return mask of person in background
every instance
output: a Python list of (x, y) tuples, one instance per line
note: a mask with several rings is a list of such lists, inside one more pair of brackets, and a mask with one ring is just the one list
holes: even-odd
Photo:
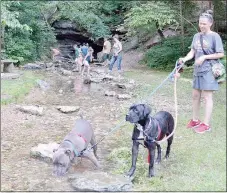
[(52, 60), (55, 61), (56, 60), (56, 56), (60, 56), (61, 53), (60, 52), (58, 48), (56, 48), (50, 47), (50, 48), (52, 52)]
[[(213, 23), (213, 18), (211, 9), (210, 10), (200, 15), (199, 20), (199, 27), (201, 32), (195, 34), (191, 45), (191, 49), (189, 53), (183, 58), (179, 58), (179, 62), (182, 64), (195, 57), (193, 77), (193, 90), (192, 94), (193, 104), (193, 112), (192, 119), (188, 122), (187, 128), (193, 128), (196, 133), (203, 133), (210, 130), (210, 121), (213, 108), (213, 92), (218, 90), (219, 85), (212, 72), (212, 62), (216, 61), (224, 56), (224, 51), (222, 42), (221, 38), (219, 34), (211, 30), (211, 27)], [(201, 102), (201, 97), (202, 93), (205, 100), (205, 116), (202, 123), (199, 119), (199, 114)], [(203, 50), (204, 49), (208, 54), (204, 54)], [(202, 45), (204, 46), (202, 50)]]
[(73, 47), (74, 47), (75, 51), (75, 56), (76, 70), (80, 72), (78, 73), (81, 73), (81, 69), (83, 62), (83, 57), (81, 52), (80, 51), (79, 47), (75, 44)]
[(104, 40), (103, 49), (103, 65), (106, 66), (109, 64), (110, 56), (111, 48), (111, 44), (109, 40), (108, 42), (108, 40), (105, 36)]
[(87, 77), (90, 77), (90, 63), (92, 60), (92, 49), (89, 49), (86, 56), (84, 57), (83, 62), (84, 66), (82, 72), (82, 77), (83, 75), (86, 67), (87, 69)]
[(84, 42), (82, 48), (81, 46), (81, 51), (84, 58), (86, 56), (88, 52), (88, 48)]
[(74, 48), (75, 56), (75, 63), (76, 61), (79, 56), (79, 48), (76, 44), (72, 47)]
[(118, 35), (114, 35), (113, 38), (114, 43), (112, 49), (112, 55), (113, 53), (109, 66), (109, 72), (111, 75), (113, 67), (113, 66), (115, 62), (117, 62), (117, 66), (119, 74), (120, 77), (121, 69), (121, 65), (122, 57), (121, 53), (122, 49), (122, 44), (119, 40), (119, 39)]
[(93, 61), (94, 57), (93, 52), (94, 54), (94, 49), (90, 46), (89, 45), (88, 52), (89, 52), (91, 57), (90, 60), (91, 61)]

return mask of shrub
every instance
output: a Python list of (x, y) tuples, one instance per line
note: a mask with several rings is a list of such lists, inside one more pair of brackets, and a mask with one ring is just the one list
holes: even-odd
[[(191, 43), (193, 38), (193, 36), (185, 36), (184, 39), (184, 52), (183, 49), (182, 42), (182, 38), (178, 36), (174, 37), (172, 37), (164, 39), (161, 43), (151, 48), (145, 53), (145, 57), (143, 58), (142, 62), (146, 64), (152, 68), (165, 69), (175, 68), (174, 67), (177, 59), (184, 56), (189, 52)], [(192, 63), (187, 62), (187, 65), (191, 65)]]

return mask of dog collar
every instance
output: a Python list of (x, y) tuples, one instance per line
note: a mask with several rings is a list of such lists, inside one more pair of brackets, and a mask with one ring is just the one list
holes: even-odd
[(73, 151), (76, 157), (79, 157), (80, 153), (75, 149), (75, 145), (69, 140), (64, 140), (64, 142), (66, 142), (72, 146), (73, 147)]

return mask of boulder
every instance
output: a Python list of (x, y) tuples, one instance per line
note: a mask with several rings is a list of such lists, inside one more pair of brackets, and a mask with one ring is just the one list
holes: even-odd
[(26, 70), (33, 70), (42, 69), (42, 68), (39, 64), (29, 63), (25, 65), (22, 67), (22, 68)]
[(59, 147), (59, 144), (58, 144), (54, 142), (53, 143), (45, 144), (38, 144), (38, 146), (34, 147), (31, 148), (30, 155), (31, 157), (39, 159), (49, 163), (52, 163), (53, 155), (53, 151)]
[(50, 85), (46, 82), (42, 80), (39, 79), (37, 80), (36, 81), (40, 88), (44, 91), (48, 90), (50, 87)]
[(79, 106), (57, 106), (56, 109), (57, 109), (63, 113), (68, 113), (77, 112), (81, 109), (80, 108)]
[(90, 84), (91, 83), (91, 79), (89, 78), (85, 78), (83, 82), (85, 84)]
[(72, 72), (68, 70), (66, 70), (62, 68), (61, 67), (60, 71), (62, 74), (63, 75), (68, 76), (72, 75)]
[(131, 95), (127, 94), (118, 94), (117, 97), (119, 99), (131, 99)]
[(72, 175), (68, 178), (71, 183), (72, 187), (77, 191), (91, 191), (104, 192), (109, 191), (107, 192), (116, 191), (127, 191), (131, 190), (132, 186), (132, 183), (129, 178), (127, 178), (121, 175), (115, 175), (104, 172), (98, 171), (97, 172), (85, 171), (85, 172)]
[(97, 78), (99, 77), (95, 78), (91, 78), (90, 81), (95, 83), (99, 83), (102, 82), (102, 78)]
[(26, 106), (17, 106), (17, 109), (23, 112), (31, 114), (36, 115), (42, 116), (43, 114), (43, 107), (37, 106), (30, 105)]
[(116, 92), (114, 91), (105, 91), (105, 96), (115, 96), (116, 94)]
[(1, 73), (1, 79), (16, 79), (20, 77), (20, 74), (16, 73)]

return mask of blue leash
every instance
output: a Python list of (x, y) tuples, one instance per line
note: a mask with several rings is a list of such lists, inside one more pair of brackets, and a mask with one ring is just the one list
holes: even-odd
[[(178, 71), (182, 66), (183, 68), (183, 64), (179, 65), (178, 64), (178, 59), (175, 64), (175, 68), (172, 71), (166, 78), (167, 79), (164, 79), (160, 85), (154, 89), (154, 90), (150, 95), (149, 94), (147, 98), (151, 97), (155, 92), (163, 86), (165, 82), (174, 76), (174, 72), (175, 74), (177, 70)], [(122, 126), (125, 125), (125, 120), (122, 121), (108, 132), (108, 134), (106, 135), (99, 141), (94, 145), (89, 148), (88, 147), (88, 151), (90, 150), (99, 143), (104, 140), (105, 137), (110, 134), (117, 129), (118, 129)]]

